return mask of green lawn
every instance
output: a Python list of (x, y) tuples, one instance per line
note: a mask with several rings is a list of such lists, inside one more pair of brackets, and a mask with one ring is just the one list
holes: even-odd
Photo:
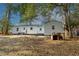
[(41, 39), (35, 38), (30, 38), (24, 37), (26, 38), (0, 38), (0, 55), (2, 56), (6, 55), (13, 56), (18, 56), (16, 55), (21, 56), (54, 56), (52, 55), (56, 56), (69, 55), (74, 55), (72, 56), (77, 55), (79, 56), (79, 40), (52, 40), (44, 38), (39, 38)]

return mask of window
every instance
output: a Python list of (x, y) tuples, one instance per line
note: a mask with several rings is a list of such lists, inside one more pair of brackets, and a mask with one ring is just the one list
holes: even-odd
[(15, 29), (18, 31), (19, 31), (19, 28)]
[(53, 24), (52, 27), (53, 31), (55, 28), (55, 26)]
[(43, 28), (40, 28), (40, 32), (42, 29)]
[(31, 30), (33, 30), (32, 26), (30, 29)]
[(25, 28), (24, 29), (25, 31)]

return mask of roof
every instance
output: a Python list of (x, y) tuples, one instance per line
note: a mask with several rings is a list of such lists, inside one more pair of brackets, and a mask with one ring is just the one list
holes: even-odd
[[(65, 23), (55, 20), (51, 20), (50, 22), (56, 22), (63, 24)], [(45, 24), (50, 23), (48, 22), (43, 23)]]
[(41, 25), (30, 24), (25, 24), (21, 23), (13, 26), (43, 26)]
[[(15, 26), (41, 26), (45, 24), (49, 23), (49, 22), (45, 22), (42, 24), (33, 24), (21, 23), (14, 25)], [(56, 22), (63, 24), (65, 24), (61, 22), (56, 20), (51, 20), (50, 22)]]

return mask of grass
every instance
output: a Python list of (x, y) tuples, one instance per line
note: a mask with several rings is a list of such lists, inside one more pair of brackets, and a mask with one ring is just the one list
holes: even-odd
[(21, 38), (2, 38), (4, 39), (0, 38), (3, 40), (0, 40), (0, 56), (9, 56), (7, 55), (12, 56), (79, 56), (79, 40), (78, 39), (66, 40), (52, 40), (45, 38), (36, 38), (38, 37), (34, 38), (23, 37)]

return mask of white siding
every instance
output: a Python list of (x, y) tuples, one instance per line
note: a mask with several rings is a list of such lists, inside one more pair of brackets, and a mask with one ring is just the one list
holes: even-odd
[[(27, 34), (39, 34), (44, 33), (44, 28), (42, 26), (29, 26), (27, 32)], [(42, 28), (42, 30), (41, 31), (38, 29)], [(32, 31), (30, 28), (32, 27)]]
[[(64, 28), (62, 23), (56, 22), (50, 22), (46, 24), (45, 23), (44, 29), (45, 33), (43, 34), (48, 35), (59, 33), (64, 33)], [(52, 25), (54, 25), (55, 29), (52, 29)]]
[[(34, 26), (30, 26), (27, 28), (27, 34), (37, 34), (37, 27)], [(32, 31), (31, 28), (31, 27), (32, 27)]]
[[(44, 32), (44, 27), (43, 26), (16, 26), (17, 27), (13, 27), (11, 30), (12, 33), (15, 34), (21, 33), (24, 34), (43, 34)], [(40, 32), (40, 27), (42, 30)], [(17, 28), (19, 28), (18, 32), (17, 29)], [(32, 31), (31, 28), (31, 27), (32, 27)], [(24, 30), (24, 28), (25, 28), (25, 29)]]
[[(11, 30), (12, 33), (15, 34), (22, 33), (26, 33), (26, 31), (27, 27), (23, 26), (15, 26), (17, 27), (13, 27)], [(18, 27), (18, 32), (17, 30)], [(24, 29), (25, 27), (25, 31)]]
[[(19, 34), (17, 33), (26, 34), (39, 34), (50, 35), (54, 33), (64, 33), (64, 28), (62, 23), (53, 21), (54, 22), (49, 22), (42, 26), (35, 26), (37, 25), (34, 26), (16, 26), (11, 29), (11, 32), (14, 34)], [(52, 29), (52, 25), (54, 25), (55, 29)], [(17, 28), (19, 28), (19, 31), (17, 31)], [(30, 28), (32, 27), (32, 31)], [(40, 29), (41, 27), (41, 31)], [(24, 30), (24, 28), (25, 28), (25, 29)]]
[[(38, 29), (37, 33), (38, 31), (38, 34), (44, 34), (44, 26), (39, 26)], [(41, 31), (40, 29), (41, 27)]]

